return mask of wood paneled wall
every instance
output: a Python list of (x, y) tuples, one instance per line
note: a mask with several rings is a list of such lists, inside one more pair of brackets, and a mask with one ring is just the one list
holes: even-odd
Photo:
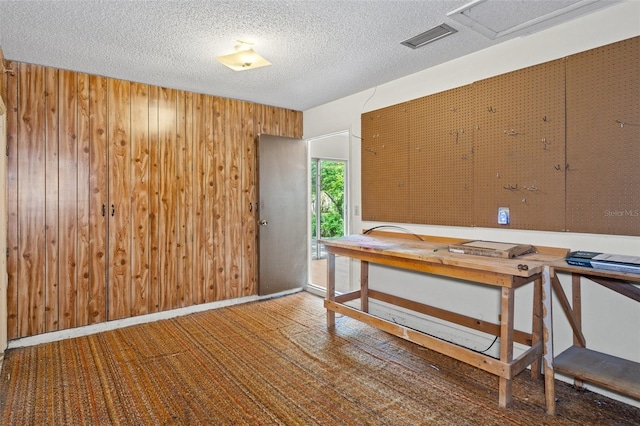
[[(0, 159), (0, 359), (2, 359), (3, 354), (7, 346), (7, 308), (6, 293), (7, 287), (6, 258), (5, 253), (7, 249), (7, 235), (6, 172), (7, 160), (4, 154)], [(0, 77), (0, 154), (4, 152), (6, 148), (6, 106), (3, 99), (5, 98), (3, 78)], [(4, 63), (4, 57), (0, 48), (0, 71), (2, 71)]]
[(257, 293), (256, 201), (256, 135), (263, 133), (302, 138), (302, 112), (23, 63), (13, 63), (14, 75), (5, 74), (7, 115), (8, 171), (8, 333), (10, 339)]
[(8, 68), (6, 65), (5, 61), (4, 54), (1, 47), (0, 48), (0, 71), (4, 75), (0, 76), (0, 97), (5, 98), (6, 96), (6, 85), (4, 76), (5, 72), (4, 71)]

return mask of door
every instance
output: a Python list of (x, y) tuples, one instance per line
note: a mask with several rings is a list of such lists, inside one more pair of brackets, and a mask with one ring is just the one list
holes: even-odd
[(260, 135), (258, 143), (258, 184), (259, 206), (258, 214), (259, 226), (258, 234), (259, 242), (259, 295), (266, 295), (304, 287), (308, 277), (307, 250), (307, 161), (306, 144), (303, 140), (267, 135)]
[[(311, 163), (311, 204), (312, 208), (311, 217), (311, 270), (310, 283), (326, 289), (326, 259), (327, 255), (323, 244), (318, 243), (323, 239), (328, 238), (339, 237), (345, 235), (346, 227), (345, 215), (346, 187), (345, 182), (347, 161), (312, 158)], [(336, 267), (340, 275), (348, 271), (348, 259), (338, 256), (336, 260)], [(342, 292), (348, 292), (349, 279), (339, 281), (345, 288), (336, 290)]]

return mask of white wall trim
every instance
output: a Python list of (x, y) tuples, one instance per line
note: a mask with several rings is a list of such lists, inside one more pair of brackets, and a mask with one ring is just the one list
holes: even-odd
[(312, 137), (307, 139), (307, 142), (311, 142), (320, 140), (333, 137), (340, 136), (348, 135), (350, 131), (345, 129), (345, 130), (336, 131), (334, 132), (318, 136)]
[(169, 319), (194, 313), (227, 307), (257, 301), (261, 301), (297, 293), (304, 289), (298, 288), (264, 296), (250, 296), (227, 300), (218, 301), (160, 312), (84, 326), (21, 338), (9, 341), (8, 345), (8, 349), (26, 347), (73, 338), (86, 336), (98, 333), (156, 321)]

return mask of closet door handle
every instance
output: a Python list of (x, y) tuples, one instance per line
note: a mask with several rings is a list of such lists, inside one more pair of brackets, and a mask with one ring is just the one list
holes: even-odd
[(115, 206), (113, 203), (111, 206), (111, 216), (113, 217), (115, 214)]
[(249, 203), (249, 212), (252, 212), (253, 210), (253, 208), (252, 203)]
[(102, 217), (105, 217), (106, 213), (106, 205), (104, 204), (102, 204), (102, 208), (101, 213), (102, 213)]

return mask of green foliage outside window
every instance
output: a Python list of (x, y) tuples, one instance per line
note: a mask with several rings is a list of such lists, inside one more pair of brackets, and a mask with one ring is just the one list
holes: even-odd
[(312, 222), (313, 238), (318, 238), (316, 226), (316, 212), (315, 207), (317, 202), (320, 202), (321, 225), (320, 238), (334, 237), (343, 235), (344, 225), (344, 179), (345, 163), (341, 162), (327, 161), (321, 161), (321, 192), (319, 198), (316, 193), (316, 187), (317, 161), (312, 162), (312, 201), (314, 208), (312, 218)]

